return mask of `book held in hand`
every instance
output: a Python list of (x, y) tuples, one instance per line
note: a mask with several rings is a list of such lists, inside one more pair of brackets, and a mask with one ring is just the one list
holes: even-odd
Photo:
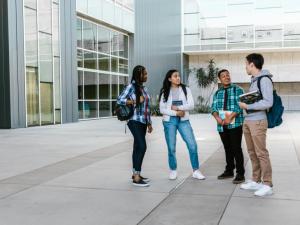
[[(219, 110), (219, 115), (222, 120), (225, 120), (225, 118), (230, 118), (230, 117), (233, 112), (234, 111)], [(234, 124), (235, 122), (235, 116), (230, 123), (230, 124)]]
[(173, 102), (172, 100), (172, 105), (175, 106), (179, 106), (183, 105), (183, 102), (180, 100), (174, 100)]
[(239, 98), (240, 102), (242, 102), (248, 104), (252, 104), (262, 99), (261, 95), (259, 91), (260, 90), (255, 90), (257, 91), (253, 91), (240, 95)]

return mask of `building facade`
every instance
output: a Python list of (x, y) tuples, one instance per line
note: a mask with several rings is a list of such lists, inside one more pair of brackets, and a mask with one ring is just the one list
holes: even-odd
[(128, 81), (129, 68), (132, 63), (132, 47), (134, 28), (134, 0), (31, 0), (15, 1), (3, 0), (0, 4), (0, 14), (1, 18), (0, 27), (0, 58), (1, 78), (0, 83), (1, 91), (0, 128), (14, 128), (47, 125), (74, 122), (83, 119), (91, 119), (112, 116), (116, 97)]
[[(184, 0), (183, 9), (184, 34), (183, 32), (184, 47), (183, 54), (188, 55), (189, 61), (189, 68), (207, 67), (208, 61), (213, 58), (218, 68), (227, 68), (231, 73), (233, 82), (237, 83), (246, 90), (249, 88), (250, 77), (245, 73), (245, 58), (247, 54), (254, 52), (262, 53), (265, 59), (264, 69), (269, 69), (273, 76), (274, 86), (282, 97), (286, 110), (300, 110), (300, 7), (296, 0), (261, 0), (257, 1), (251, 0), (213, 0), (209, 1), (201, 0)], [(199, 91), (194, 76), (190, 76), (190, 84), (195, 94)]]
[(300, 7), (296, 0), (137, 0), (27, 0), (19, 1), (1, 0), (0, 6), (0, 98), (0, 128), (17, 128), (75, 122), (81, 120), (105, 118), (113, 116), (117, 97), (129, 80), (132, 67), (138, 64), (144, 65), (148, 69), (149, 78), (147, 83), (155, 104), (164, 76), (169, 69), (176, 69), (182, 74), (183, 80), (190, 85), (195, 99), (206, 91), (199, 90), (196, 79), (189, 71), (195, 68), (206, 67), (210, 59), (214, 60), (218, 68), (227, 68), (231, 73), (233, 81), (247, 90), (250, 79), (245, 70), (245, 56), (252, 52), (261, 52), (265, 58), (265, 68), (270, 70), (274, 77), (274, 85), (282, 97), (286, 110), (300, 110), (300, 24)]

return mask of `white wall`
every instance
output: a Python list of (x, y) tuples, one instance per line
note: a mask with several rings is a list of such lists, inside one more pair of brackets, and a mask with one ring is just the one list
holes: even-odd
[[(296, 82), (299, 88), (296, 88), (295, 92), (287, 94), (283, 93), (282, 98), (286, 109), (295, 110), (300, 110), (300, 58), (300, 52), (276, 52), (272, 53), (263, 53), (265, 60), (264, 68), (269, 70), (274, 75), (273, 80), (275, 82)], [(214, 59), (216, 66), (220, 69), (225, 68), (229, 70), (231, 74), (232, 82), (237, 83), (250, 83), (250, 76), (247, 75), (245, 71), (245, 58), (248, 53), (243, 54), (239, 53), (234, 53), (230, 54), (219, 54), (197, 55), (193, 55), (189, 56), (189, 69), (195, 68), (204, 67), (206, 68), (210, 59)], [(200, 93), (205, 96), (208, 96), (208, 90), (200, 90), (197, 85), (197, 81), (194, 75), (192, 73), (189, 78), (189, 84), (194, 96), (195, 101)], [(284, 91), (284, 83), (282, 86), (282, 91)]]
[[(274, 82), (289, 82), (300, 81), (300, 52), (275, 52), (273, 53), (262, 53), (265, 59), (265, 63), (264, 68), (269, 70), (274, 76)], [(231, 73), (232, 78), (233, 82), (243, 83), (245, 82), (249, 82), (249, 77), (245, 71), (245, 58), (248, 53), (243, 54), (237, 53), (231, 54), (216, 54), (206, 55), (190, 56), (189, 61), (190, 68), (197, 67), (206, 67), (208, 63), (209, 59), (214, 59), (218, 68), (224, 68), (228, 69)]]

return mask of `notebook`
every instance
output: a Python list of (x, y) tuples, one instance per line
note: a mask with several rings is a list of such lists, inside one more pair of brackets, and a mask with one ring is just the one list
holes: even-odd
[(252, 91), (241, 95), (239, 96), (240, 102), (242, 102), (248, 104), (252, 104), (262, 99), (262, 97), (259, 91), (257, 89), (256, 91)]

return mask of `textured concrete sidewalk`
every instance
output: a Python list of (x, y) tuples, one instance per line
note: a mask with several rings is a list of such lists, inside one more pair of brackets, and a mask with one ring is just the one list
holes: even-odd
[[(143, 167), (144, 175), (151, 178), (151, 186), (147, 188), (139, 188), (131, 186), (130, 177), (132, 137), (130, 133), (124, 134), (124, 124), (115, 119), (97, 120), (57, 126), (12, 130), (0, 130), (0, 225), (85, 225), (162, 224), (235, 224), (239, 225), (246, 224), (300, 224), (300, 216), (298, 212), (300, 207), (300, 168), (299, 164), (300, 134), (298, 128), (300, 124), (300, 113), (287, 113), (283, 126), (269, 131), (268, 141), (274, 172), (274, 195), (266, 198), (254, 198), (253, 193), (241, 191), (229, 181), (219, 181), (215, 178), (224, 168), (224, 153), (215, 126), (214, 120), (207, 115), (194, 115), (191, 120), (198, 143), (200, 159), (202, 163), (202, 169), (207, 178), (204, 182), (190, 179), (191, 169), (186, 148), (182, 140), (178, 138), (177, 150), (179, 179), (172, 181), (168, 180), (167, 152), (160, 118), (154, 119), (154, 133), (148, 136), (148, 147)], [(251, 164), (247, 162), (247, 176), (250, 177)]]

